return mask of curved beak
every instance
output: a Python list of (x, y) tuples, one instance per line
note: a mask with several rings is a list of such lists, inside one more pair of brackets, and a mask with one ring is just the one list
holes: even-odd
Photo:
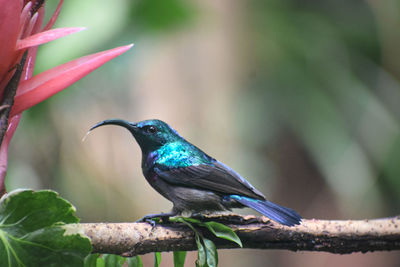
[(119, 119), (108, 119), (110, 120), (105, 120), (98, 123), (92, 127), (90, 128), (89, 132), (96, 128), (97, 128), (104, 125), (116, 125), (121, 126), (127, 129), (133, 133), (137, 130), (137, 128), (136, 123), (133, 123), (125, 120)]

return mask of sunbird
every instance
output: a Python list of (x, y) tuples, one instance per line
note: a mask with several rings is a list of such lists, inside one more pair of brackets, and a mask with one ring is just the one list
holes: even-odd
[(231, 210), (233, 208), (241, 208), (248, 207), (281, 224), (288, 226), (300, 224), (301, 216), (295, 211), (266, 200), (265, 196), (240, 175), (225, 164), (211, 157), (200, 149), (186, 140), (175, 130), (166, 123), (157, 119), (141, 121), (137, 123), (119, 119), (110, 119), (99, 122), (88, 131), (104, 125), (117, 125), (128, 129), (136, 140), (142, 150), (142, 172), (149, 184), (159, 193), (173, 203), (173, 210), (168, 213), (146, 215), (141, 219), (145, 221), (158, 217), (171, 217), (187, 212), (193, 214)]

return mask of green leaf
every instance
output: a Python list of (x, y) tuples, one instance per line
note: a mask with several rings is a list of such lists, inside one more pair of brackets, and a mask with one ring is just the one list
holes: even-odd
[(84, 234), (82, 228), (75, 224), (68, 225), (68, 223), (76, 223), (80, 220), (75, 216), (75, 208), (67, 201), (59, 197), (56, 192), (48, 190), (39, 191), (35, 192), (31, 190), (15, 190), (3, 196), (0, 200), (0, 263), (4, 266), (83, 266), (85, 257), (91, 250), (90, 240)]
[(229, 227), (223, 224), (216, 222), (211, 221), (209, 222), (203, 222), (193, 218), (181, 217), (170, 218), (170, 220), (174, 222), (179, 222), (183, 223), (187, 225), (194, 231), (195, 235), (196, 242), (198, 249), (198, 258), (196, 261), (196, 266), (201, 267), (212, 267), (218, 265), (218, 255), (216, 247), (214, 243), (210, 240), (203, 237), (195, 228), (192, 224), (205, 227), (210, 231), (216, 236), (236, 243), (242, 248), (242, 244), (240, 239), (234, 231)]
[(205, 267), (206, 265), (206, 256), (205, 249), (202, 243), (201, 242), (199, 235), (195, 232), (195, 238), (198, 249), (198, 259), (196, 261), (196, 267)]
[(185, 221), (196, 224), (201, 225), (203, 224), (203, 222), (197, 219), (196, 219), (189, 217), (179, 217), (177, 218), (181, 218)]
[(184, 223), (188, 225), (193, 229), (195, 228), (187, 223), (192, 223), (197, 224), (197, 225), (206, 227), (216, 236), (236, 243), (241, 247), (243, 247), (240, 239), (234, 231), (229, 227), (223, 224), (216, 222), (212, 221), (208, 222), (203, 222), (197, 219), (192, 218), (188, 217), (175, 217), (169, 219), (173, 222), (179, 222)]
[(236, 243), (241, 247), (243, 247), (240, 239), (234, 231), (229, 227), (223, 224), (216, 222), (211, 221), (209, 222), (205, 222), (204, 225), (216, 236)]
[(136, 257), (132, 257), (128, 258), (127, 263), (128, 263), (128, 267), (143, 267), (143, 263), (140, 257), (141, 256), (134, 256)]
[(215, 244), (210, 240), (205, 238), (203, 238), (204, 246), (207, 259), (207, 265), (210, 267), (216, 267), (218, 264), (218, 256)]
[(96, 261), (96, 267), (106, 267), (105, 264), (105, 262), (103, 258), (99, 257), (98, 257)]
[(173, 252), (174, 262), (174, 267), (184, 267), (184, 264), (187, 252), (185, 251), (175, 251)]
[(125, 258), (122, 257), (118, 255), (110, 254), (105, 254), (101, 257), (104, 259), (105, 265), (107, 267), (121, 267), (125, 261)]
[(198, 232), (190, 222), (186, 221), (187, 218), (181, 217), (177, 217), (175, 218), (171, 218), (169, 219), (173, 222), (178, 222), (183, 223), (189, 227), (193, 230), (195, 234), (198, 234)]
[(170, 217), (169, 220), (171, 222), (182, 222), (182, 217)]
[(189, 217), (184, 217), (179, 216), (175, 217), (171, 217), (170, 216), (169, 221), (174, 222), (178, 222), (183, 223), (187, 222), (196, 224), (200, 225), (203, 223), (200, 220)]
[(200, 240), (200, 234), (189, 221), (192, 220), (192, 222), (199, 223), (201, 224), (201, 222), (191, 218), (181, 217), (174, 217), (176, 218), (170, 218), (170, 220), (172, 219), (173, 222), (180, 222), (185, 224), (192, 229), (195, 235), (195, 238), (198, 249), (198, 258), (196, 261), (196, 267), (206, 267), (206, 256), (204, 247)]
[[(123, 266), (123, 265), (126, 260), (127, 259), (118, 255), (110, 254), (104, 254), (100, 256), (100, 254), (96, 253), (97, 254), (92, 254), (86, 257), (85, 259), (85, 263), (84, 267), (119, 267)], [(132, 266), (130, 265), (129, 264), (129, 258), (128, 260), (128, 266)], [(131, 265), (134, 266), (138, 266), (136, 265)]]
[(98, 258), (100, 254), (96, 253), (94, 254), (90, 254), (85, 258), (84, 263), (84, 267), (96, 267), (97, 258)]
[(159, 267), (159, 266), (161, 262), (161, 253), (159, 252), (155, 252), (154, 255), (154, 267)]

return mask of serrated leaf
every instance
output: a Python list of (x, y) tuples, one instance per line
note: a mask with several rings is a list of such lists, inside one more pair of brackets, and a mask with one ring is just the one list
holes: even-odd
[(104, 259), (105, 265), (107, 267), (121, 267), (124, 263), (126, 259), (118, 255), (110, 254), (104, 254), (103, 256), (102, 254), (103, 261)]
[(48, 190), (39, 191), (35, 192), (31, 190), (16, 190), (3, 196), (0, 200), (0, 263), (4, 266), (82, 266), (84, 263), (84, 258), (91, 250), (90, 240), (82, 234), (83, 230), (77, 225), (67, 225), (64, 223), (75, 223), (80, 220), (74, 215), (75, 209), (69, 202), (59, 197), (56, 192)]
[(141, 256), (134, 256), (136, 257), (131, 257), (127, 259), (128, 267), (143, 267), (143, 263), (140, 257)]
[(161, 262), (161, 253), (159, 252), (155, 252), (154, 255), (154, 267), (159, 267)]
[(96, 267), (97, 258), (98, 258), (100, 254), (96, 253), (94, 254), (90, 254), (85, 258), (84, 263), (84, 267)]
[(50, 226), (58, 222), (71, 223), (76, 223), (80, 221), (74, 214), (76, 209), (66, 200), (60, 198), (56, 192), (49, 190), (44, 190), (35, 192), (32, 190), (23, 190), (19, 189), (4, 195), (0, 200), (0, 224), (3, 227), (11, 226), (17, 222), (21, 229), (28, 232), (48, 226)]
[(184, 267), (184, 264), (187, 252), (185, 251), (174, 251), (173, 253), (174, 263), (174, 267)]
[(215, 244), (210, 240), (205, 238), (203, 238), (203, 241), (206, 255), (207, 261), (207, 265), (210, 267), (216, 267), (218, 264), (218, 256)]
[(209, 222), (205, 222), (204, 225), (205, 226), (216, 236), (236, 243), (237, 244), (241, 247), (243, 247), (240, 239), (234, 231), (229, 227), (223, 224), (217, 222), (211, 221)]

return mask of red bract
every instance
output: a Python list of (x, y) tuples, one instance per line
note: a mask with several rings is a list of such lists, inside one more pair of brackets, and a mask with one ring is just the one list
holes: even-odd
[[(37, 51), (37, 46), (39, 45), (82, 30), (84, 28), (68, 28), (50, 29), (55, 22), (62, 6), (63, 0), (60, 0), (56, 10), (49, 21), (46, 26), (42, 27), (44, 14), (43, 0), (0, 0), (0, 97), (3, 98), (5, 89), (10, 80), (16, 71), (16, 67), (21, 60), (23, 54), (27, 51), (27, 56), (25, 64), (16, 93), (14, 105), (11, 108), (7, 129), (0, 147), (0, 195), (5, 191), (4, 182), (7, 166), (7, 152), (9, 143), (19, 123), (21, 112), (46, 99), (69, 86), (106, 62), (130, 49), (132, 45), (120, 47), (83, 57), (64, 64), (32, 77)], [(0, 110), (8, 107), (0, 106)], [(2, 104), (4, 99), (0, 99)]]

